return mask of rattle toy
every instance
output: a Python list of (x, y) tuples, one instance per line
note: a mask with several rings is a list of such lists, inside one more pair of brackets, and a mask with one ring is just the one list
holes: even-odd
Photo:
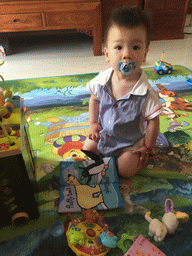
[(171, 199), (166, 199), (165, 204), (165, 213), (162, 218), (162, 222), (157, 219), (152, 219), (150, 216), (151, 212), (149, 210), (145, 215), (145, 219), (150, 223), (149, 226), (149, 234), (151, 237), (154, 236), (154, 240), (158, 242), (164, 241), (163, 240), (167, 234), (167, 233), (172, 234), (174, 233), (179, 225), (179, 221), (188, 221), (189, 217), (190, 216), (186, 213), (181, 212), (177, 211), (173, 211), (174, 207), (173, 203)]
[(118, 70), (124, 75), (130, 75), (132, 73), (136, 66), (135, 62), (131, 62), (127, 63), (119, 62), (118, 65)]
[(106, 255), (110, 250), (110, 248), (115, 248), (117, 243), (117, 237), (112, 233), (108, 229), (108, 225), (105, 223), (96, 210), (90, 209), (85, 210), (87, 211), (83, 211), (84, 218), (73, 219), (69, 224), (66, 234), (69, 247), (75, 252), (77, 256), (97, 255), (102, 256)]

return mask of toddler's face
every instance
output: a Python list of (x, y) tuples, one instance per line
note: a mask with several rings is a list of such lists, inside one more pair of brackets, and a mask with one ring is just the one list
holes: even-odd
[(146, 32), (144, 28), (142, 27), (138, 27), (132, 28), (120, 27), (115, 25), (110, 28), (108, 35), (107, 45), (104, 50), (107, 62), (109, 62), (113, 68), (115, 72), (120, 72), (118, 69), (118, 63), (121, 62), (125, 63), (130, 62), (135, 62), (136, 66), (132, 74), (133, 75), (137, 74), (140, 70), (143, 61), (145, 61), (148, 50), (146, 47)]

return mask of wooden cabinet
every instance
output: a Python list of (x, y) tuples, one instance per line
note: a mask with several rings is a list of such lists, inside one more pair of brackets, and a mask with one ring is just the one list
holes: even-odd
[(159, 1), (155, 0), (0, 0), (0, 33), (7, 32), (57, 30), (66, 29), (91, 30), (93, 37), (93, 49), (94, 55), (102, 55), (102, 37), (104, 37), (105, 28), (112, 11), (117, 7), (121, 5), (136, 6), (147, 9), (152, 13), (152, 18), (153, 24), (151, 32), (152, 40), (173, 39), (184, 38), (183, 32), (186, 16), (189, 6), (190, 0), (163, 0)]
[(110, 17), (112, 11), (119, 6), (123, 5), (134, 6), (140, 6), (138, 7), (142, 8), (142, 0), (102, 0), (102, 34), (104, 39), (104, 37), (105, 29), (108, 21)]
[(184, 38), (183, 30), (190, 0), (163, 0), (159, 1), (153, 0), (145, 0), (145, 6), (144, 8), (150, 11), (152, 15), (152, 20), (151, 39), (154, 40), (181, 39)]
[(101, 13), (101, 0), (42, 0), (44, 1), (36, 0), (13, 0), (8, 0), (4, 1), (0, 0), (0, 32), (38, 31), (49, 30), (69, 29), (88, 30), (92, 30), (93, 38), (93, 49), (94, 55), (102, 55), (102, 36)]

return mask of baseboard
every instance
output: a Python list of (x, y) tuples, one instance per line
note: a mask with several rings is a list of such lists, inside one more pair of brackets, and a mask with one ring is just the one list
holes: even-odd
[(189, 34), (187, 33), (191, 34), (192, 32), (192, 25), (190, 26), (188, 26), (184, 27), (184, 33), (186, 33)]

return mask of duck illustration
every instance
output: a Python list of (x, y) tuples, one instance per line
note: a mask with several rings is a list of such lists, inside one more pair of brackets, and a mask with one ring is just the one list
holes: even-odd
[(106, 164), (105, 164), (104, 160), (99, 157), (96, 153), (89, 151), (81, 149), (82, 152), (84, 153), (93, 160), (96, 161), (87, 166), (81, 167), (78, 168), (83, 169), (82, 176), (81, 175), (81, 180), (85, 178), (89, 178), (88, 179), (86, 183), (87, 184), (91, 181), (92, 177), (97, 175), (97, 184), (101, 183), (102, 177), (106, 175), (106, 170), (108, 169), (108, 165)]
[(74, 175), (68, 174), (68, 180), (65, 182), (70, 186), (74, 186), (76, 191), (77, 201), (78, 205), (82, 208), (85, 209), (92, 208), (98, 206), (102, 207), (102, 209), (107, 209), (106, 204), (105, 206), (104, 201), (102, 191), (99, 185), (98, 184), (93, 187), (93, 186), (86, 185), (82, 185)]

